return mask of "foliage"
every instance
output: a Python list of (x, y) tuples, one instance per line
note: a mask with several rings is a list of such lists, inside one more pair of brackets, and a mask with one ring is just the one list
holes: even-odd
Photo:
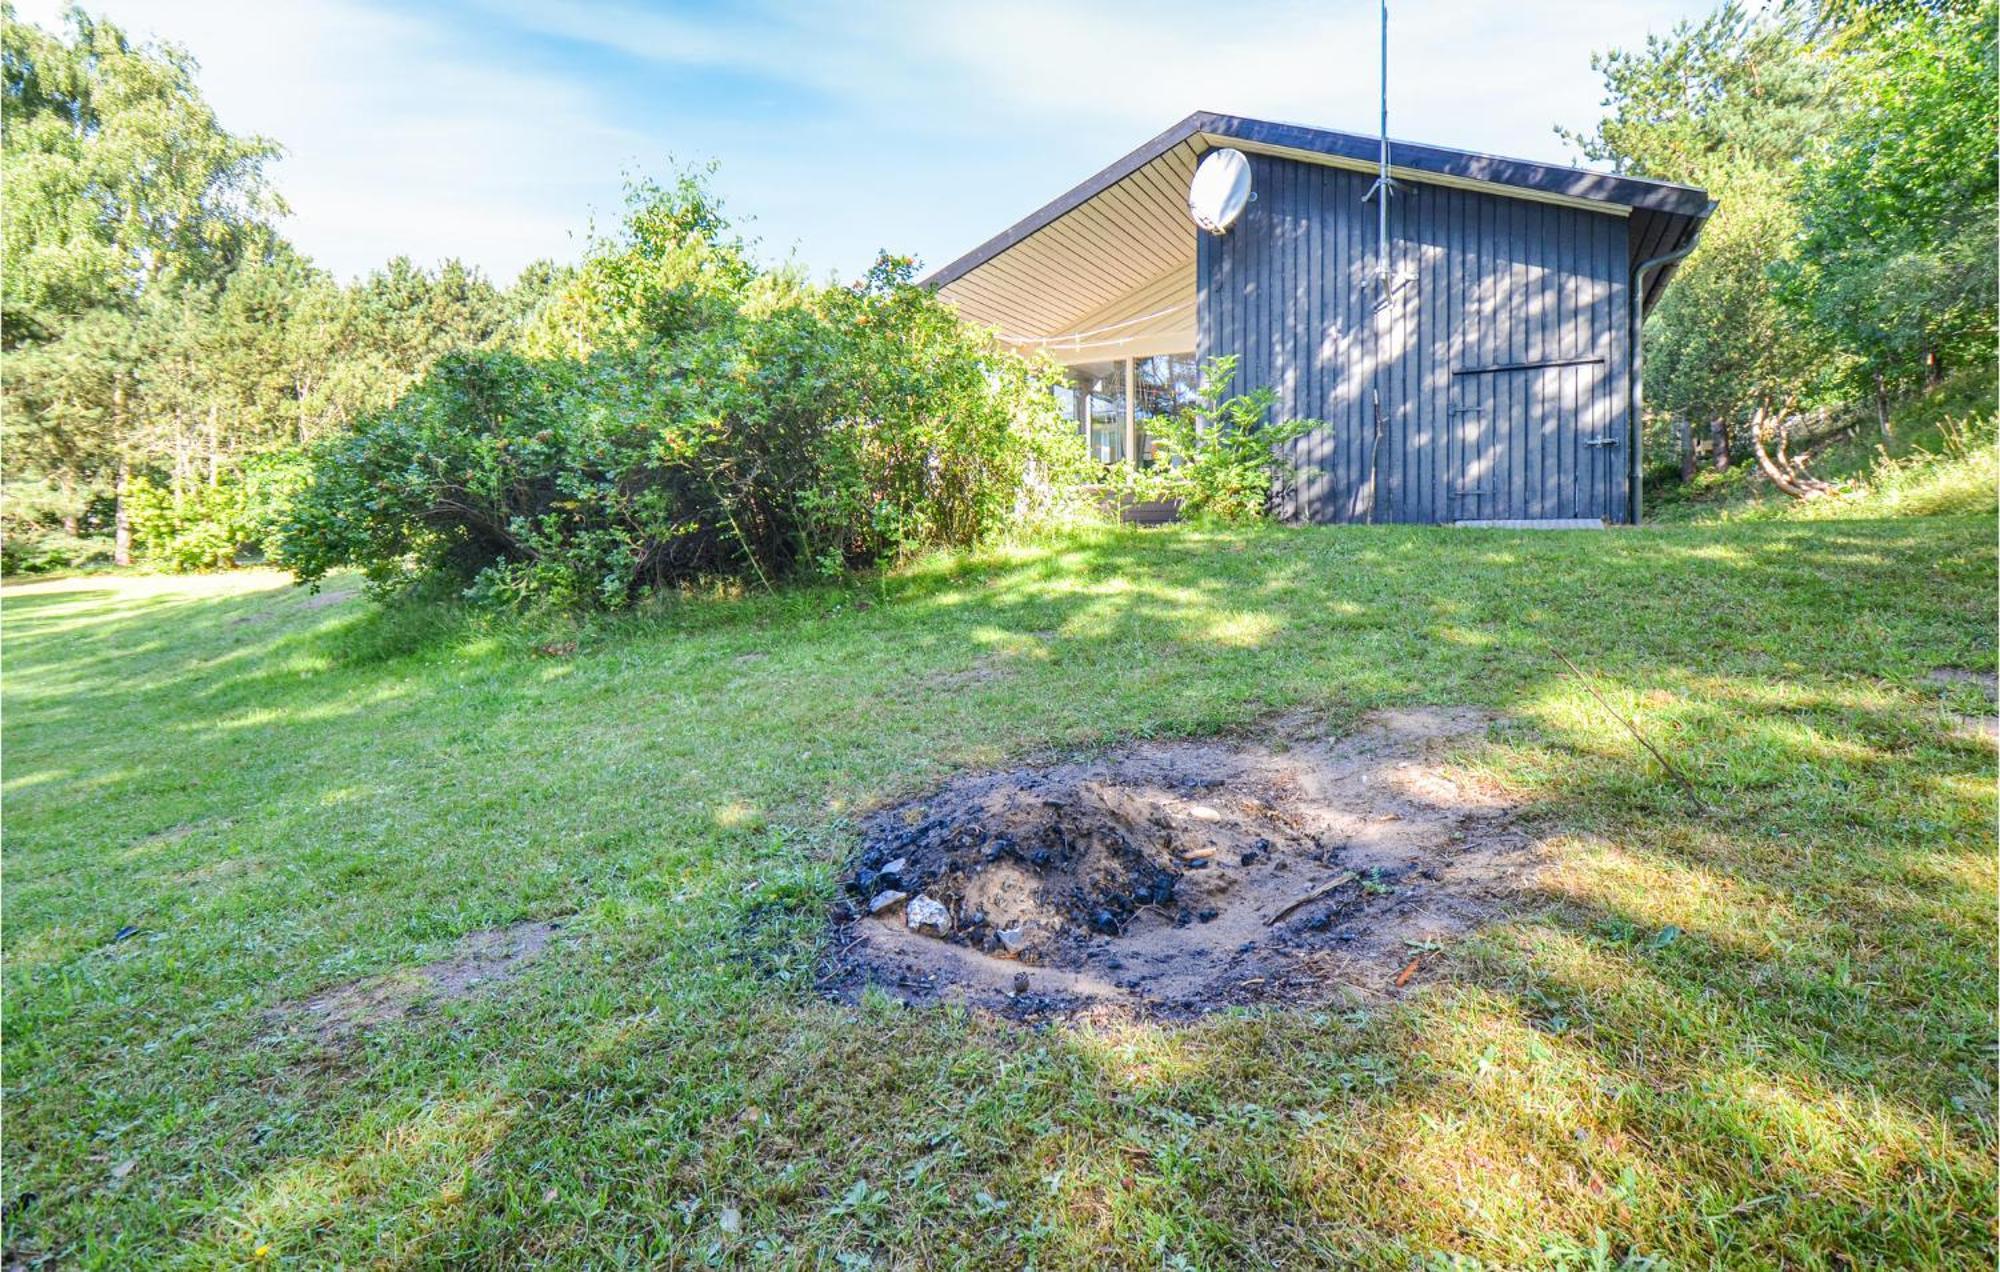
[(11, 576), (44, 574), (64, 571), (94, 569), (111, 563), (110, 544), (102, 538), (84, 538), (58, 531), (53, 531), (9, 517), (0, 520), (0, 575)]
[(8, 319), (7, 345), (49, 338), (65, 317), (104, 307), (125, 308), (158, 279), (214, 281), (267, 240), (269, 215), (283, 209), (264, 181), (263, 169), (281, 150), (267, 138), (239, 138), (224, 131), (196, 86), (194, 60), (178, 46), (135, 46), (119, 28), (72, 6), (66, 13), (67, 40), (17, 20), (10, 5), (0, 19), (0, 120), (6, 135), (0, 197), (8, 227), (4, 252), (4, 306)]
[(1770, 282), (1773, 254), (1796, 232), (1798, 215), (1783, 187), (1745, 175), (1728, 190), (1724, 207), (1706, 228), (1699, 251), (1679, 273), (1650, 316), (1645, 334), (1645, 385), (1650, 408), (1692, 421), (1743, 421), (1761, 404), (1778, 405), (1789, 399), (1816, 405), (1834, 389), (1839, 365), (1785, 303)]
[[(738, 311), (760, 277), (743, 240), (736, 235), (706, 179), (713, 168), (681, 172), (668, 187), (651, 180), (635, 180), (626, 190), (626, 213), (620, 228), (609, 236), (593, 236), (584, 263), (529, 321), (522, 340), (523, 351), (535, 356), (585, 358), (599, 349), (616, 351), (669, 341), (725, 322)], [(780, 286), (795, 279), (770, 279)]]
[[(0, 91), (0, 171), (7, 228), (0, 320), (4, 437), (10, 476), (28, 476), (58, 492), (58, 499), (8, 514), (14, 535), (80, 530), (74, 510), (99, 499), (149, 501), (147, 517), (159, 520), (156, 487), (177, 490), (174, 548), (154, 562), (222, 562), (239, 532), (226, 497), (192, 494), (267, 456), (295, 450), (388, 406), (446, 352), (515, 342), (566, 271), (541, 262), (505, 292), (456, 260), (428, 270), (402, 258), (345, 287), (288, 247), (270, 222), (283, 207), (264, 179), (274, 144), (227, 133), (197, 90), (192, 59), (175, 46), (136, 44), (114, 25), (72, 9), (59, 35), (20, 21), (9, 8), (0, 8), (5, 91)], [(199, 508), (215, 518), (200, 529), (186, 519)]]
[(1658, 466), (1647, 477), (1649, 514), (1660, 522), (1868, 518), (1994, 512), (2000, 453), (1995, 444), (1995, 381), (1993, 367), (1966, 367), (1935, 388), (1900, 401), (1892, 411), (1889, 436), (1879, 435), (1872, 410), (1830, 414), (1831, 433), (1815, 424), (1818, 440), (1808, 443), (1809, 473), (1840, 486), (1842, 497), (1801, 502), (1778, 494), (1753, 464), (1720, 471), (1704, 467), (1687, 483), (1674, 467)]
[(1995, 419), (1991, 414), (1941, 421), (1925, 441), (1892, 450), (1879, 442), (1860, 464), (1854, 465), (1839, 497), (1802, 501), (1775, 496), (1752, 469), (1744, 468), (1729, 481), (1718, 474), (1703, 474), (1678, 507), (1661, 509), (1667, 520), (1719, 522), (1780, 520), (1799, 521), (1974, 515), (1993, 519), (2000, 511), (2000, 447), (1996, 447)]
[(7, 227), (0, 281), (0, 346), (6, 352), (4, 441), (11, 460), (71, 491), (105, 482), (139, 457), (143, 429), (137, 371), (144, 347), (133, 323), (156, 292), (215, 286), (241, 263), (266, 253), (273, 240), (268, 219), (283, 208), (264, 181), (264, 167), (279, 151), (265, 138), (239, 138), (223, 130), (195, 86), (193, 61), (178, 47), (134, 45), (119, 28), (71, 7), (64, 39), (17, 20), (10, 6), (0, 11), (0, 205)]
[(1585, 155), (1631, 172), (1706, 185), (1721, 205), (1647, 326), (1648, 406), (1703, 433), (1719, 424), (1740, 451), (1753, 413), (1786, 405), (1837, 407), (1864, 397), (1886, 412), (1888, 395), (1936, 380), (1944, 364), (1991, 360), (1994, 337), (1995, 158), (1994, 5), (1991, 1), (1790, 4), (1752, 14), (1732, 1), (1633, 52), (1611, 52), (1593, 60), (1606, 82), (1606, 115), (1592, 134), (1563, 132)]
[(1645, 387), (1649, 409), (1706, 427), (1714, 420), (1738, 438), (1760, 401), (1812, 392), (1828, 366), (1826, 342), (1782, 303), (1770, 280), (1773, 267), (1798, 235), (1799, 217), (1794, 197), (1797, 167), (1819, 133), (1832, 126), (1842, 103), (1838, 83), (1814, 47), (1819, 25), (1811, 11), (1792, 6), (1752, 14), (1730, 0), (1704, 18), (1680, 23), (1666, 36), (1649, 36), (1642, 51), (1612, 51), (1592, 58), (1605, 83), (1607, 113), (1591, 134), (1557, 130), (1587, 158), (1630, 173), (1706, 186), (1718, 203), (1695, 253), (1684, 261), (1645, 329)]
[(1796, 259), (1783, 268), (1788, 300), (1856, 357), (1865, 376), (1909, 387), (1922, 377), (1934, 383), (1945, 365), (1991, 362), (1995, 338), (1996, 189), (2000, 181), (1994, 138), (2000, 131), (2000, 80), (1996, 79), (1995, 31), (2000, 5), (1980, 0), (1973, 3), (1864, 5), (1842, 41), (1855, 106), (1826, 134), (1805, 169), (1800, 198), (1803, 224)]
[(294, 496), (308, 476), (302, 457), (291, 453), (254, 458), (214, 483), (197, 483), (179, 494), (144, 477), (135, 479), (126, 495), (135, 547), (148, 562), (173, 570), (188, 571), (231, 568), (246, 551), (270, 562), (279, 558), (279, 534)]
[(797, 573), (829, 574), (933, 547), (975, 544), (1025, 513), (1022, 505), (1080, 461), (1080, 446), (1058, 416), (1045, 369), (1020, 360), (964, 326), (936, 297), (910, 283), (910, 262), (885, 258), (860, 287), (812, 289), (752, 269), (707, 188), (693, 176), (670, 187), (640, 187), (623, 235), (602, 242), (547, 311), (571, 356), (532, 357), (496, 352), (449, 357), (391, 409), (322, 447), (284, 538), (284, 556), (306, 581), (351, 564), (383, 586), (429, 577), (451, 578), (494, 600), (623, 606), (649, 590), (709, 574), (770, 581)]
[(1271, 420), (1276, 391), (1267, 385), (1240, 396), (1228, 393), (1236, 375), (1237, 359), (1233, 355), (1209, 360), (1204, 366), (1194, 401), (1179, 411), (1149, 419), (1146, 425), (1158, 443), (1158, 460), (1150, 469), (1127, 470), (1125, 481), (1130, 494), (1144, 499), (1179, 500), (1184, 518), (1239, 525), (1272, 516), (1272, 491), (1293, 475), (1287, 455), (1289, 443), (1324, 425), (1316, 419)]
[(1633, 175), (1720, 188), (1741, 172), (1782, 173), (1804, 158), (1812, 139), (1839, 116), (1840, 94), (1811, 48), (1818, 25), (1810, 9), (1793, 4), (1751, 13), (1737, 0), (1727, 0), (1702, 19), (1679, 21), (1668, 35), (1649, 35), (1640, 51), (1614, 50), (1592, 56), (1591, 67), (1604, 78), (1606, 114), (1589, 134), (1559, 126), (1555, 131), (1587, 159)]

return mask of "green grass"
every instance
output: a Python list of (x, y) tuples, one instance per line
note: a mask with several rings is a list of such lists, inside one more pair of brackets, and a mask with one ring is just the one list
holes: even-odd
[[(1932, 668), (1994, 669), (1995, 526), (1979, 517), (1541, 535), (1383, 527), (1234, 533), (1106, 531), (929, 565), (854, 589), (681, 599), (615, 621), (489, 619), (448, 607), (311, 606), (277, 576), (64, 579), (7, 591), (5, 621), (5, 1240), (9, 1258), (85, 1267), (262, 1264), (993, 1266), (1609, 1265), (1990, 1266), (1995, 1256), (1995, 755), (1951, 731), (1951, 713), (1986, 711), (1976, 690), (1927, 684)], [(1381, 704), (1482, 703), (1518, 720), (1469, 756), (1531, 807), (1549, 834), (1541, 897), (1516, 918), (1448, 950), (1439, 975), (1406, 1001), (1217, 1017), (1198, 1024), (1022, 1028), (953, 1012), (822, 1003), (811, 986), (819, 923), (859, 810), (968, 767), (1155, 736), (1250, 728), (1270, 712), (1310, 707), (1337, 725)], [(567, 940), (513, 983), (333, 1048), (277, 1024), (273, 1010), (334, 985), (439, 958), (467, 931), (565, 915)], [(1711, 812), (1684, 796), (1549, 656), (1555, 641), (1701, 785)], [(573, 657), (536, 657), (537, 641), (577, 640)]]
[(1648, 475), (1646, 518), (1657, 525), (1749, 520), (1849, 520), (1886, 517), (1982, 514), (1991, 517), (2000, 503), (2000, 446), (1996, 446), (1995, 375), (1991, 366), (1973, 368), (1924, 393), (1901, 402), (1891, 411), (1892, 436), (1884, 439), (1864, 407), (1849, 407), (1853, 433), (1819, 445), (1812, 453), (1810, 472), (1843, 488), (1842, 498), (1801, 501), (1782, 494), (1765, 479), (1747, 448), (1730, 470), (1700, 470), (1692, 482), (1682, 483), (1677, 469), (1654, 469)]

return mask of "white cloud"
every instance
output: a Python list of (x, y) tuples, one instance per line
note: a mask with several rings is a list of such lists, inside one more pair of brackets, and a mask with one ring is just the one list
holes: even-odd
[[(272, 175), (294, 213), (285, 229), (318, 261), (342, 275), (361, 273), (400, 253), (429, 263), (455, 254), (504, 279), (535, 257), (573, 255), (570, 233), (583, 227), (586, 206), (609, 204), (617, 195), (620, 170), (642, 156), (648, 139), (621, 126), (572, 82), (467, 60), (450, 32), (433, 21), (338, 0), (270, 0), (250, 22), (242, 5), (225, 0), (188, 0), (168, 6), (109, 1), (100, 7), (136, 36), (157, 36), (188, 47), (201, 62), (200, 84), (227, 128), (271, 136), (287, 149)], [(60, 14), (53, 0), (21, 5), (23, 17), (53, 26)]]
[[(1198, 108), (1374, 133), (1379, 109), (1379, 12), (1374, 4), (1233, 4), (1225, 22), (1213, 3), (1179, 9), (1127, 1), (1086, 7), (1055, 0), (1020, 0), (1008, 5), (919, 9), (918, 45), (948, 59), (1005, 110), (1051, 125), (1116, 120), (1128, 126), (1160, 128)], [(1522, 0), (1503, 6), (1470, 2), (1396, 6), (1390, 26), (1390, 110), (1393, 136), (1543, 159), (1565, 159), (1551, 126), (1591, 122), (1600, 95), (1589, 54), (1612, 43), (1635, 43), (1693, 6), (1677, 0), (1607, 5), (1552, 0)]]
[[(1004, 5), (862, 0), (840, 5), (751, 4), (701, 11), (649, 4), (474, 0), (477, 10), (384, 8), (368, 0), (267, 0), (250, 15), (236, 0), (91, 0), (124, 26), (186, 44), (203, 62), (202, 86), (230, 128), (274, 136), (290, 153), (274, 175), (296, 214), (288, 232), (307, 252), (342, 275), (363, 271), (400, 252), (427, 262), (457, 254), (503, 280), (535, 256), (572, 256), (591, 209), (614, 210), (623, 170), (660, 171), (669, 153), (723, 161), (722, 189), (777, 254), (793, 247), (814, 269), (857, 273), (878, 245), (948, 260), (1192, 110), (1213, 109), (1373, 132), (1376, 107), (1376, 3), (1337, 3), (1018, 0)], [(1551, 125), (1593, 121), (1600, 89), (1587, 61), (1592, 50), (1636, 43), (1705, 0), (1640, 0), (1618, 3), (1440, 1), (1398, 5), (1392, 18), (1391, 125), (1396, 136), (1532, 158), (1566, 160)], [(26, 0), (23, 17), (53, 25), (59, 0)]]

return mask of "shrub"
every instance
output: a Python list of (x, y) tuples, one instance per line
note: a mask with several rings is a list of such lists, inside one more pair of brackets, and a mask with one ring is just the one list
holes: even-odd
[(290, 500), (306, 481), (304, 460), (294, 454), (253, 457), (212, 484), (196, 484), (178, 494), (144, 477), (135, 478), (126, 498), (135, 551), (149, 562), (178, 572), (231, 568), (247, 551), (269, 560), (277, 558), (280, 532), (289, 511)]
[(43, 574), (69, 570), (87, 570), (110, 566), (112, 558), (112, 545), (108, 539), (75, 536), (9, 518), (0, 527), (0, 575), (10, 576)]
[(856, 288), (816, 288), (751, 270), (698, 182), (647, 190), (621, 241), (595, 248), (573, 291), (553, 307), (541, 357), (483, 353), (445, 360), (396, 406), (315, 453), (311, 482), (292, 507), (282, 555), (303, 581), (351, 564), (380, 585), (447, 579), (488, 600), (622, 606), (652, 589), (708, 575), (772, 581), (792, 574), (837, 572), (934, 547), (972, 545), (1055, 498), (1083, 454), (1050, 393), (1054, 368), (1027, 362), (962, 324), (940, 300), (910, 283), (910, 262), (885, 257)]
[(1133, 471), (1128, 479), (1133, 495), (1147, 499), (1180, 499), (1184, 516), (1227, 523), (1251, 522), (1271, 516), (1273, 489), (1291, 473), (1283, 449), (1293, 440), (1324, 425), (1313, 419), (1269, 420), (1276, 394), (1268, 385), (1243, 395), (1229, 396), (1236, 369), (1235, 356), (1212, 359), (1203, 367), (1197, 399), (1183, 411), (1149, 420), (1147, 427), (1157, 439), (1159, 459), (1151, 469)]

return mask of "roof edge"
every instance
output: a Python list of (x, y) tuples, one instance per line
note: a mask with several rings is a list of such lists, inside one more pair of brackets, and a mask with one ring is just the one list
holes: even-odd
[[(1381, 143), (1377, 137), (1206, 111), (1196, 111), (983, 243), (926, 276), (921, 283), (934, 289), (945, 287), (1001, 254), (1176, 146), (1203, 134), (1351, 160), (1373, 160)], [(1706, 190), (1656, 180), (1546, 164), (1391, 139), (1394, 163), (1400, 169), (1590, 202), (1598, 202), (1704, 219), (1711, 204)]]
[(944, 287), (1057, 219), (1156, 158), (1199, 133), (1198, 122), (1207, 116), (1196, 111), (983, 243), (925, 277), (921, 284), (934, 288)]

